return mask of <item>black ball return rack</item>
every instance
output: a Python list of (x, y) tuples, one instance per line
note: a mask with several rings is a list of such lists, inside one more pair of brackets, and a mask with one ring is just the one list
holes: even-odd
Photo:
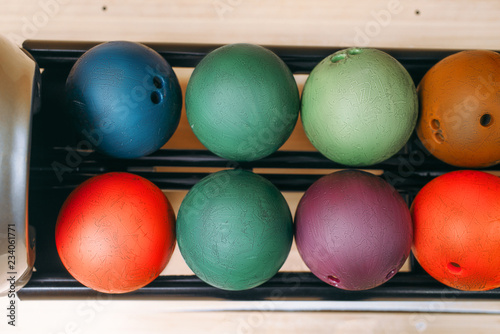
[[(79, 151), (77, 145), (79, 138), (65, 114), (64, 95), (64, 86), (68, 73), (77, 59), (98, 42), (62, 42), (27, 40), (23, 46), (35, 59), (42, 70), (42, 109), (33, 116), (29, 200), (29, 223), (36, 229), (36, 269), (29, 283), (17, 293), (21, 299), (78, 299), (99, 297), (100, 293), (85, 287), (70, 276), (60, 261), (55, 245), (54, 231), (58, 212), (65, 199), (76, 186), (87, 179), (98, 174), (115, 171), (128, 171), (145, 177), (163, 189), (189, 189), (207, 173), (185, 173), (155, 172), (154, 167), (164, 166), (189, 167), (231, 167), (251, 170), (255, 168), (280, 168), (329, 169), (346, 168), (327, 159), (317, 152), (279, 151), (261, 160), (245, 163), (236, 163), (220, 158), (206, 150), (161, 150), (147, 157), (129, 160), (112, 159), (93, 152)], [(388, 282), (374, 289), (362, 291), (345, 291), (328, 285), (308, 272), (280, 272), (268, 282), (258, 287), (244, 291), (224, 291), (210, 286), (194, 276), (161, 276), (148, 285), (134, 292), (112, 296), (115, 299), (218, 300), (313, 300), (340, 301), (381, 300), (413, 300), (500, 299), (500, 289), (481, 292), (455, 290), (440, 283), (425, 273), (412, 256), (410, 260), (411, 268), (410, 272), (400, 272)], [(395, 156), (381, 163), (367, 168), (383, 171), (382, 177), (394, 186), (410, 204), (419, 189), (434, 177), (456, 169), (437, 160), (428, 153), (414, 134), (403, 149)], [(432, 50), (384, 49), (407, 69), (416, 84), (433, 65), (457, 50)], [(317, 63), (341, 48), (323, 48), (267, 46), (273, 51), (289, 66), (293, 73), (309, 73)], [(158, 52), (174, 67), (195, 67), (204, 56), (220, 45), (165, 44), (145, 43)], [(322, 175), (293, 174), (277, 174), (261, 174), (283, 191), (304, 191)], [(54, 170), (54, 161), (70, 167), (59, 178)], [(68, 155), (69, 150), (75, 154)]]

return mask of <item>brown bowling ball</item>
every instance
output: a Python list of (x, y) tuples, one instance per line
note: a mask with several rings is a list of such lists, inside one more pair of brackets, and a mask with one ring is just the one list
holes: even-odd
[(447, 57), (438, 63), (427, 72), (418, 87), (418, 91), (420, 106), (420, 114), (417, 126), (417, 133), (424, 146), (437, 158), (449, 164), (460, 167), (477, 168), (492, 166), (500, 162), (500, 56), (497, 52), (482, 50), (462, 51)]

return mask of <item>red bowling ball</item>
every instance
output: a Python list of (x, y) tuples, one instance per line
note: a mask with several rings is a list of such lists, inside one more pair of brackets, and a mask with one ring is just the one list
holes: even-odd
[(333, 173), (318, 180), (307, 190), (299, 203), (296, 215), (296, 241), (299, 252), (306, 264), (317, 277), (329, 284), (345, 290), (363, 290), (373, 288), (382, 284), (394, 276), (404, 263), (409, 255), (412, 241), (412, 225), (410, 212), (406, 203), (396, 190), (380, 177), (361, 171), (348, 170)]
[(63, 205), (60, 211), (55, 232), (57, 250), (64, 265), (72, 276), (86, 286), (98, 291), (108, 293), (126, 293), (141, 288), (155, 279), (167, 265), (175, 246), (175, 217), (174, 212), (168, 200), (159, 188), (149, 181), (139, 176), (127, 173), (108, 173), (91, 178), (83, 183), (72, 192)]
[(460, 290), (477, 291), (489, 290), (500, 287), (500, 178), (484, 172), (476, 171), (454, 171), (435, 178), (420, 190), (412, 205), (412, 213), (415, 229), (413, 251), (421, 266), (432, 276), (444, 284)]

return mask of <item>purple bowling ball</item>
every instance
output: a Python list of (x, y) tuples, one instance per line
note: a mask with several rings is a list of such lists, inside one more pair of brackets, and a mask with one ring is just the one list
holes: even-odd
[(362, 171), (348, 170), (333, 173), (318, 180), (306, 191), (298, 206), (296, 214), (296, 242), (300, 255), (313, 274), (330, 285), (347, 290), (364, 290), (376, 287), (386, 282), (396, 274), (409, 256), (413, 234), (411, 216), (407, 204), (395, 189), (379, 177)]

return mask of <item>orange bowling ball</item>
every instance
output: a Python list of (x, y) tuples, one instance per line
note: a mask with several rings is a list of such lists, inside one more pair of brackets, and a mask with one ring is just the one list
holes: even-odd
[(127, 173), (109, 173), (96, 176), (84, 182), (71, 193), (61, 208), (56, 226), (55, 234), (57, 250), (64, 265), (72, 276), (86, 286), (103, 293), (124, 293), (133, 291), (146, 285), (155, 279), (167, 265), (175, 246), (175, 215), (169, 201), (159, 188), (145, 178)]
[(491, 166), (500, 162), (500, 56), (497, 52), (482, 50), (459, 52), (443, 59), (428, 71), (418, 86), (418, 91), (420, 106), (420, 115), (416, 130), (419, 138), (430, 153), (439, 159), (451, 165), (470, 168), (479, 168)]
[(434, 179), (422, 188), (416, 197), (412, 205), (412, 215), (414, 226), (414, 233), (413, 252), (420, 265), (432, 276), (439, 281), (449, 286), (460, 290), (477, 291), (489, 290), (500, 287), (500, 178), (484, 172), (467, 170), (447, 173)]

